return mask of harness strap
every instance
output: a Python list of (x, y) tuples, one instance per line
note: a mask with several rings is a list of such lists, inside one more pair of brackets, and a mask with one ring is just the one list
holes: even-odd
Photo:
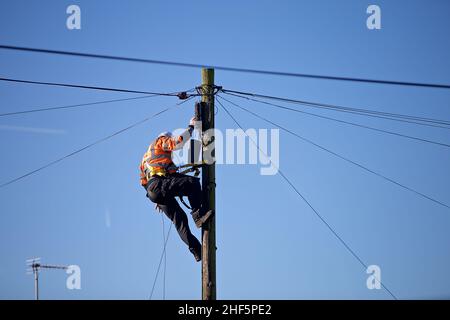
[(183, 196), (179, 196), (179, 198), (183, 205), (190, 210), (192, 210), (192, 208), (188, 205), (186, 205), (188, 204), (184, 201)]

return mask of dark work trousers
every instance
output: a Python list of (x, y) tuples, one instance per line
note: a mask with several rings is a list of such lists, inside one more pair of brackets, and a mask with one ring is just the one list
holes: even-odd
[(193, 211), (201, 208), (201, 186), (198, 178), (181, 174), (175, 173), (164, 177), (156, 176), (151, 178), (145, 188), (147, 191), (147, 197), (153, 202), (158, 204), (161, 209), (174, 224), (180, 237), (187, 245), (192, 253), (197, 252), (199, 255), (201, 251), (201, 245), (197, 238), (192, 234), (189, 227), (187, 215), (180, 206), (175, 198), (177, 196), (187, 196), (190, 204)]

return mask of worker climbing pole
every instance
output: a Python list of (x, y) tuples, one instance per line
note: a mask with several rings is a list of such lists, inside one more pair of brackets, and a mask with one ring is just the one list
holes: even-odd
[[(202, 157), (204, 164), (202, 171), (202, 198), (206, 211), (211, 210), (215, 210), (215, 162), (209, 163), (206, 154), (211, 154), (211, 148), (214, 148), (214, 137), (211, 133), (214, 129), (214, 94), (215, 90), (214, 81), (214, 69), (210, 69), (202, 68), (202, 86), (199, 88), (202, 95), (201, 111), (202, 127)], [(216, 235), (215, 214), (202, 227), (202, 300), (216, 300)]]

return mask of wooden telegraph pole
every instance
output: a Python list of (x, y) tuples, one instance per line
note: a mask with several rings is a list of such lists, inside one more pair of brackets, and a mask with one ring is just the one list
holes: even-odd
[[(216, 300), (216, 236), (215, 213), (202, 228), (202, 300)], [(211, 154), (210, 149), (213, 146), (214, 138), (211, 133), (215, 126), (214, 121), (215, 112), (214, 111), (214, 69), (210, 69), (202, 68), (202, 128), (203, 136), (202, 140), (203, 146), (203, 150), (202, 159), (208, 161), (205, 157), (205, 152)], [(206, 163), (202, 170), (202, 190), (203, 204), (207, 210), (215, 210), (215, 163)]]

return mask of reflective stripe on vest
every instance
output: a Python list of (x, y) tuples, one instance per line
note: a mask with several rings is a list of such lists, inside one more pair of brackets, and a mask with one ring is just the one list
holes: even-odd
[(149, 161), (157, 159), (171, 159), (171, 155), (169, 154), (165, 154), (153, 155), (153, 154), (148, 158), (148, 162)]
[(176, 172), (178, 168), (174, 164), (172, 160), (172, 151), (168, 150), (164, 150), (169, 147), (166, 141), (161, 141), (160, 142), (158, 138), (155, 142), (150, 145), (146, 153), (143, 158), (142, 163), (142, 170), (145, 176), (149, 178), (154, 175), (164, 175), (168, 173), (172, 173)]
[(146, 162), (145, 165), (149, 167), (156, 168), (163, 168), (167, 170), (176, 170), (177, 168), (173, 163), (167, 164), (154, 163), (150, 163)]

